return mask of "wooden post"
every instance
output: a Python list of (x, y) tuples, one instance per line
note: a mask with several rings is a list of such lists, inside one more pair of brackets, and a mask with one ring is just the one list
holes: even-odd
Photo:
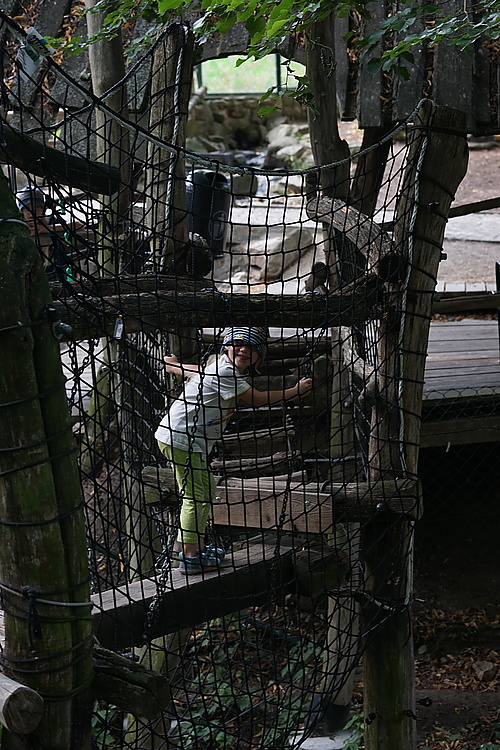
[[(78, 471), (74, 452), (75, 448), (60, 361), (59, 346), (44, 310), (51, 301), (47, 278), (35, 246), (21, 225), (6, 221), (0, 224), (0, 355), (2, 362), (0, 385), (2, 400), (0, 440), (0, 524), (2, 528), (2, 543), (0, 547), (0, 579), (4, 584), (5, 648), (2, 659), (10, 676), (36, 690), (46, 701), (42, 720), (33, 734), (33, 743), (42, 750), (87, 750), (90, 746), (90, 726), (91, 708), (89, 688), (92, 676), (92, 632), (85, 528)], [(0, 176), (0, 218), (20, 217), (5, 177)], [(5, 730), (2, 737), (2, 750), (10, 750), (16, 746), (18, 734)]]
[[(306, 67), (314, 97), (308, 110), (311, 143), (316, 164), (321, 165), (346, 160), (341, 167), (319, 170), (318, 185), (323, 195), (332, 198), (346, 198), (349, 194), (349, 145), (339, 135), (335, 75), (335, 17), (333, 13), (324, 21), (308, 30), (306, 49)], [(354, 666), (357, 658), (356, 647), (357, 638), (356, 627), (358, 604), (351, 598), (329, 596), (328, 619), (329, 624), (323, 668), (324, 676), (321, 692), (326, 698), (319, 697), (322, 710), (328, 718), (333, 729), (341, 728), (347, 719), (354, 683)], [(347, 482), (356, 475), (356, 463), (348, 464), (344, 459), (354, 457), (354, 431), (352, 407), (346, 405), (349, 389), (347, 372), (342, 362), (340, 328), (331, 328), (333, 374), (331, 385), (331, 401), (329, 454), (332, 462), (329, 479)], [(353, 258), (354, 246), (345, 234), (340, 234), (331, 224), (331, 210), (323, 223), (326, 248), (326, 261), (329, 271), (329, 292), (339, 289), (341, 278), (345, 283), (348, 256)], [(351, 574), (355, 575), (358, 550), (358, 542), (346, 544), (346, 537), (359, 539), (359, 524), (347, 524), (343, 529), (337, 528), (330, 538), (331, 545), (338, 550), (348, 549)], [(350, 671), (350, 675), (344, 679), (338, 677)]]
[[(146, 173), (147, 219), (153, 235), (153, 247), (156, 270), (177, 270), (182, 267), (189, 242), (184, 160), (148, 142), (148, 169)], [(149, 132), (169, 144), (185, 146), (185, 132), (192, 78), (194, 39), (192, 31), (179, 24), (172, 24), (163, 43), (158, 46), (153, 63)], [(176, 654), (171, 653), (176, 643), (179, 649), (191, 632), (188, 628), (176, 634), (154, 640), (139, 651), (138, 655), (142, 664), (155, 671), (168, 674), (177, 664)], [(179, 333), (168, 333), (169, 351), (176, 354), (181, 362), (193, 361), (197, 353), (197, 340), (195, 327), (182, 330), (179, 322), (176, 327)], [(143, 747), (158, 750), (167, 745), (130, 715), (127, 719), (126, 742), (138, 742)], [(142, 497), (137, 494), (129, 510), (133, 519)], [(139, 528), (139, 536), (134, 538), (133, 546), (144, 546)], [(139, 514), (144, 512), (144, 508), (139, 508)], [(131, 558), (135, 553), (131, 549)]]
[[(384, 340), (379, 354), (387, 358), (377, 364), (385, 374), (378, 387), (387, 401), (378, 403), (372, 425), (370, 479), (402, 474), (416, 477), (423, 377), (432, 302), (445, 226), (452, 198), (466, 171), (467, 161), (466, 126), (464, 114), (450, 109), (434, 107), (431, 101), (422, 106), (411, 144), (402, 195), (398, 202), (394, 236), (396, 247), (406, 262), (408, 271), (403, 290), (397, 296), (401, 315), (393, 307), (383, 325)], [(383, 511), (366, 529), (364, 539), (366, 566), (365, 588), (367, 597), (363, 610), (364, 631), (367, 635), (367, 646), (364, 656), (364, 705), (366, 718), (365, 749), (393, 748), (399, 750), (414, 750), (416, 746), (413, 643), (411, 621), (413, 524), (400, 519), (394, 520)]]

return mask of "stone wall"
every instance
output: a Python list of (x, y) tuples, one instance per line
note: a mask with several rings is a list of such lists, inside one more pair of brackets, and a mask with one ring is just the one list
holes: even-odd
[(186, 133), (188, 150), (203, 152), (234, 150), (254, 150), (267, 144), (267, 133), (278, 124), (284, 122), (307, 122), (307, 113), (305, 108), (288, 96), (283, 99), (279, 111), (262, 117), (257, 114), (261, 106), (257, 95), (233, 96), (223, 97), (206, 95), (206, 90), (202, 86), (191, 99)]

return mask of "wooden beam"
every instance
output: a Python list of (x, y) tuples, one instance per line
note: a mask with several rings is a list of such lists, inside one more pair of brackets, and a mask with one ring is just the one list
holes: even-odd
[(94, 648), (94, 673), (93, 691), (96, 699), (106, 702), (132, 714), (149, 720), (157, 718), (167, 709), (171, 701), (171, 694), (169, 680), (163, 675), (148, 669), (141, 664), (114, 652), (97, 645)]
[(72, 326), (74, 340), (112, 336), (118, 313), (124, 317), (125, 333), (132, 333), (147, 330), (177, 330), (186, 326), (219, 328), (237, 324), (268, 325), (297, 328), (317, 328), (342, 325), (349, 326), (360, 324), (373, 315), (374, 299), (368, 298), (365, 289), (351, 293), (330, 294), (326, 297), (267, 294), (234, 294), (226, 298), (214, 290), (191, 292), (165, 292), (119, 295), (98, 299), (84, 300), (80, 298), (71, 298), (63, 302), (54, 302), (55, 311), (63, 322)]
[(34, 690), (11, 679), (4, 674), (0, 673), (0, 723), (11, 732), (18, 734), (29, 734), (37, 728), (41, 720), (44, 706), (43, 698)]
[(489, 312), (496, 313), (500, 305), (500, 292), (471, 292), (469, 293), (439, 293), (435, 294), (432, 306), (432, 314), (440, 314), (474, 312)]
[(375, 265), (385, 256), (392, 255), (394, 251), (393, 243), (391, 237), (374, 221), (373, 217), (365, 215), (356, 209), (347, 205), (344, 201), (323, 196), (317, 196), (308, 203), (306, 209), (308, 217), (315, 221), (328, 224), (334, 229), (349, 239), (366, 259), (366, 266), (368, 270), (373, 271)]
[(49, 283), (53, 299), (59, 299), (63, 293), (67, 292), (68, 288), (72, 289), (73, 296), (82, 295), (88, 298), (103, 298), (135, 294), (139, 295), (144, 292), (155, 293), (159, 292), (186, 293), (195, 293), (215, 287), (214, 281), (207, 279), (197, 280), (187, 276), (174, 275), (170, 273), (158, 274), (144, 274), (134, 275), (122, 274), (118, 276), (96, 277), (89, 277), (84, 283), (74, 282), (62, 284), (58, 282)]
[(347, 559), (342, 559), (338, 552), (329, 547), (316, 548), (312, 547), (298, 552), (295, 559), (295, 570), (297, 578), (296, 585), (298, 595), (313, 597), (321, 596), (326, 592), (330, 592), (346, 584), (350, 567)]
[[(284, 538), (280, 540), (278, 555), (276, 538), (262, 538), (227, 556), (219, 570), (190, 578), (182, 574), (176, 569), (172, 570), (164, 590), (160, 593), (157, 610), (148, 637), (155, 638), (238, 611), (247, 606), (257, 606), (266, 602), (272, 587), (274, 593), (295, 593), (295, 577), (293, 561), (294, 550), (291, 539)], [(92, 596), (95, 605), (93, 613), (94, 631), (101, 645), (117, 651), (133, 646), (141, 646), (145, 641), (145, 618), (152, 602), (158, 591), (157, 582), (146, 579)]]
[(16, 130), (0, 119), (0, 161), (5, 163), (14, 165), (22, 171), (42, 177), (46, 177), (49, 173), (51, 178), (61, 184), (80, 189), (88, 193), (98, 193), (108, 195), (114, 194), (118, 190), (120, 183), (120, 173), (118, 169), (74, 155), (67, 154), (64, 150), (58, 150), (38, 141), (31, 137)]
[(178, 498), (174, 472), (172, 468), (162, 468), (154, 466), (148, 466), (143, 469), (141, 474), (144, 487), (144, 499), (146, 504), (157, 504), (164, 508), (177, 508), (179, 503)]

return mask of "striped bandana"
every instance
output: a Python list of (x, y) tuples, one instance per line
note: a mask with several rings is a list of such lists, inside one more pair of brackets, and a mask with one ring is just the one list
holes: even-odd
[(261, 327), (243, 328), (228, 328), (224, 330), (223, 346), (229, 345), (233, 343), (245, 343), (256, 349), (260, 353), (261, 359), (265, 357), (267, 349), (267, 339), (268, 333), (267, 329)]

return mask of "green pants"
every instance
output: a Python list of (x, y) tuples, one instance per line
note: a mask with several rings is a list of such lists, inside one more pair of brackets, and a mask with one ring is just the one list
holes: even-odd
[(182, 504), (181, 508), (178, 541), (184, 544), (199, 544), (203, 549), (203, 539), (208, 516), (211, 505), (211, 501), (215, 494), (215, 482), (204, 456), (201, 452), (189, 452), (163, 443), (158, 441), (159, 449), (171, 463), (174, 469), (177, 486)]

